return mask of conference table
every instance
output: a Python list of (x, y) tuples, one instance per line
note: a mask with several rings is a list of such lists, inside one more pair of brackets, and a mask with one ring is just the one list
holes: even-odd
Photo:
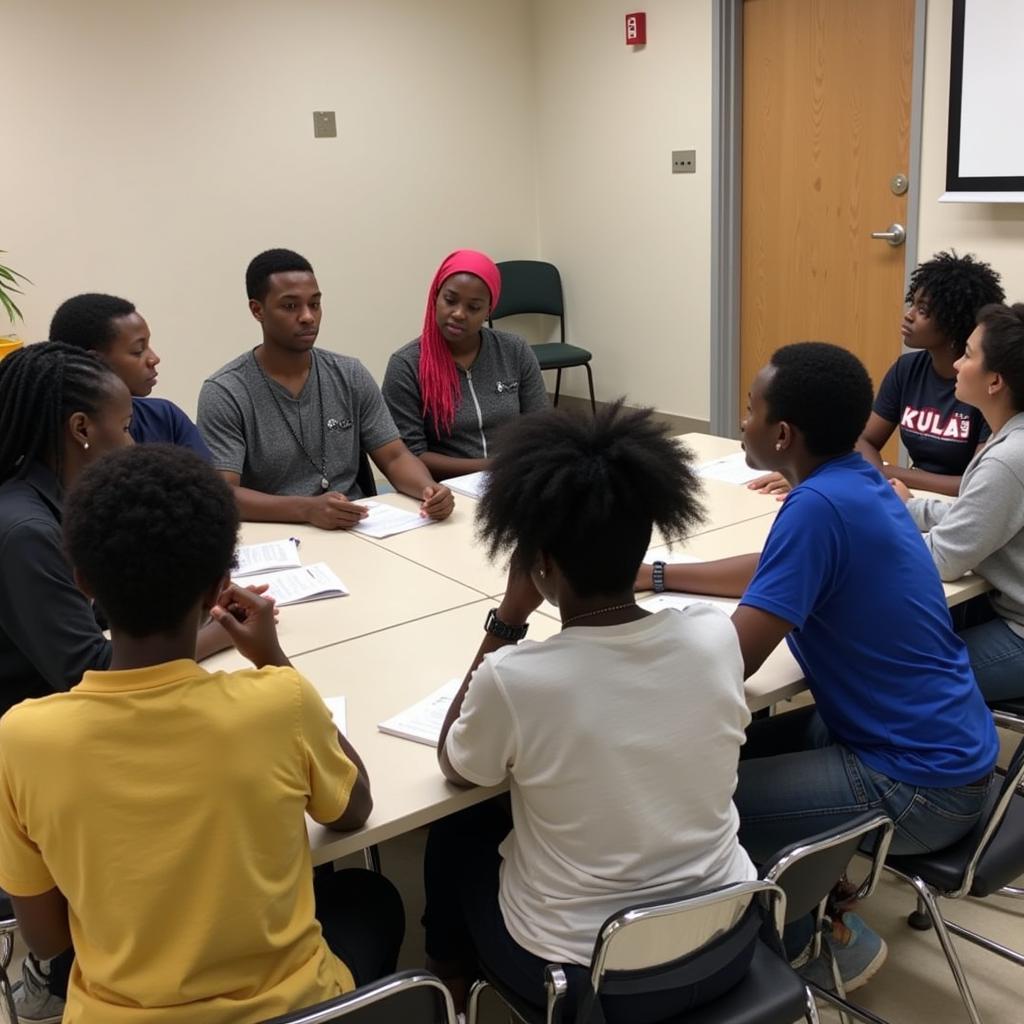
[[(494, 795), (504, 788), (458, 788), (441, 777), (433, 747), (380, 732), (377, 724), (411, 706), (453, 678), (463, 678), (482, 639), (484, 618), (504, 589), (505, 565), (490, 563), (473, 527), (476, 501), (457, 494), (455, 511), (448, 520), (379, 540), (352, 532), (326, 532), (304, 525), (243, 523), (240, 541), (246, 544), (296, 537), (304, 566), (325, 561), (345, 584), (349, 595), (280, 608), (279, 642), (297, 670), (310, 679), (324, 697), (346, 697), (346, 733), (368, 767), (375, 807), (364, 828), (341, 834), (307, 821), (314, 864), (328, 862), (380, 843)], [(706, 560), (760, 551), (780, 505), (775, 498), (720, 479), (703, 480), (707, 519), (688, 538), (653, 537), (649, 555), (668, 560)], [(745, 685), (750, 710), (763, 710), (807, 688), (786, 643), (780, 645)], [(738, 453), (738, 441), (689, 433), (678, 438), (701, 463)], [(543, 640), (561, 629), (556, 608), (544, 603), (531, 620), (529, 638)], [(970, 576), (944, 586), (950, 606), (989, 589), (981, 578)], [(204, 668), (231, 671), (249, 664), (233, 649), (206, 659)], [(373, 500), (413, 511), (419, 503), (400, 494), (385, 494)]]

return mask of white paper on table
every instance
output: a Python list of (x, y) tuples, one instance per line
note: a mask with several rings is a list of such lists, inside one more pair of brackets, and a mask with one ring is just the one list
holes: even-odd
[(265, 584), (269, 587), (267, 592), (275, 601), (278, 606), (283, 606), (329, 598), (346, 596), (349, 592), (344, 584), (327, 564), (321, 562), (308, 566), (273, 573), (247, 576), (243, 582), (247, 585), (258, 585)]
[(488, 471), (480, 471), (447, 479), (442, 482), (454, 492), (475, 499), (480, 498), (487, 484)]
[(462, 680), (458, 678), (450, 680), (427, 697), (396, 715), (380, 723), (377, 727), (381, 732), (436, 747), (440, 736), (440, 731), (452, 701), (460, 688)]
[(650, 549), (645, 554), (643, 561), (647, 564), (652, 564), (656, 559), (667, 564), (691, 564), (703, 562), (704, 560), (682, 552), (662, 551), (657, 551)]
[(298, 538), (287, 538), (280, 540), (254, 544), (239, 545), (235, 551), (236, 565), (232, 572), (232, 578), (242, 577), (257, 573), (266, 573), (286, 569), (299, 568), (302, 564), (298, 549), (299, 543)]
[(354, 503), (369, 508), (369, 514), (352, 528), (353, 532), (360, 533), (377, 539), (381, 539), (422, 527), (432, 525), (434, 521), (416, 512), (412, 512), (393, 506), (368, 500), (360, 500)]
[(705, 479), (713, 479), (736, 484), (745, 484), (766, 474), (764, 470), (754, 469), (748, 466), (746, 462), (745, 453), (741, 451), (725, 457), (711, 460), (698, 464), (696, 468), (698, 475)]
[(345, 696), (324, 697), (324, 702), (332, 714), (333, 719), (338, 729), (343, 735), (347, 736), (347, 704)]
[(668, 608), (684, 609), (695, 605), (704, 604), (722, 609), (727, 614), (731, 616), (738, 606), (738, 601), (704, 595), (674, 592), (657, 594), (639, 601), (639, 605), (649, 611), (655, 612)]

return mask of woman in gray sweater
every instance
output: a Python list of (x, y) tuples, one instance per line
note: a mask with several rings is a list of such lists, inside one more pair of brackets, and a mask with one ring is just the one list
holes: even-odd
[(997, 303), (982, 308), (963, 355), (956, 363), (956, 398), (980, 409), (993, 435), (969, 464), (961, 480), (958, 496), (951, 504), (937, 499), (913, 498), (902, 484), (892, 481), (922, 532), (943, 580), (955, 580), (973, 569), (994, 587), (989, 596), (990, 620), (961, 630), (978, 684), (988, 702), (1024, 696), (1024, 302), (1010, 307)]
[(489, 329), (485, 324), (500, 295), (501, 278), (497, 267), (485, 254), (470, 250), (456, 250), (443, 261), (429, 289), (422, 334), (391, 355), (381, 391), (407, 448), (421, 459), (436, 480), (487, 470), (494, 454), (493, 437), (495, 430), (513, 417), (548, 407), (548, 400), (537, 359), (525, 341), (516, 335)]

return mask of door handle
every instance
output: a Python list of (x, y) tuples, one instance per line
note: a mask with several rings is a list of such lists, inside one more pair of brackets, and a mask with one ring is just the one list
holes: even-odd
[(886, 231), (871, 232), (871, 238), (886, 241), (890, 246), (897, 247), (903, 245), (906, 240), (906, 231), (902, 224), (896, 223), (892, 223)]

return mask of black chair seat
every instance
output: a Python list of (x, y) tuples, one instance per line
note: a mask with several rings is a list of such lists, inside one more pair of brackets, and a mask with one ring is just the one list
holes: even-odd
[(1013, 699), (991, 702), (988, 705), (990, 709), (1019, 717), (1024, 718), (1024, 698), (1015, 698)]
[[(1012, 799), (1002, 826), (979, 860), (971, 889), (972, 896), (986, 896), (1009, 884), (1024, 872), (1024, 798), (1017, 794)], [(915, 855), (889, 856), (886, 863), (904, 875), (919, 877), (939, 892), (952, 892), (960, 889), (965, 869), (979, 843), (981, 825), (958, 842), (949, 847), (927, 854)], [(992, 785), (982, 817), (983, 822), (987, 821), (999, 795), (999, 786)]]
[(806, 1006), (806, 993), (804, 983), (789, 964), (762, 942), (758, 942), (749, 972), (740, 983), (724, 995), (703, 1007), (691, 1011), (665, 1024), (790, 1024), (804, 1017)]
[(569, 368), (585, 364), (591, 360), (592, 355), (588, 350), (566, 343), (545, 343), (530, 345), (534, 353), (542, 370)]
[(7, 893), (0, 889), (0, 921), (6, 921), (13, 920), (15, 916), (10, 899)]
[[(791, 1024), (804, 1016), (806, 999), (804, 983), (786, 962), (761, 941), (757, 943), (749, 972), (735, 988), (704, 1006), (665, 1021), (664, 1024)], [(484, 968), (483, 974), (521, 1018), (531, 1024), (544, 1024), (546, 1011), (522, 999), (497, 980), (493, 973)]]

